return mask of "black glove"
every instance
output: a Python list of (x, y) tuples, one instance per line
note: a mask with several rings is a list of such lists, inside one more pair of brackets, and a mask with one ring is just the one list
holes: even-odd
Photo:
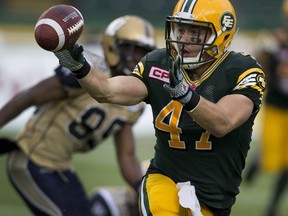
[(76, 44), (71, 47), (67, 49), (60, 51), (54, 52), (55, 56), (59, 59), (60, 66), (61, 65), (69, 69), (76, 77), (76, 78), (80, 79), (87, 75), (88, 74), (90, 70), (90, 66), (83, 55), (83, 51), (84, 51), (83, 47), (78, 45), (79, 44)]
[(19, 150), (19, 148), (16, 142), (6, 138), (0, 138), (0, 155), (8, 153), (15, 150)]
[(173, 100), (176, 100), (180, 102), (188, 112), (194, 109), (198, 104), (200, 100), (200, 96), (197, 94), (195, 90), (191, 89), (189, 85), (184, 81), (183, 72), (180, 66), (180, 61), (181, 61), (179, 57), (178, 56), (174, 62), (170, 56), (168, 60), (169, 68), (169, 77), (170, 83), (168, 84), (164, 84), (163, 86), (169, 93)]

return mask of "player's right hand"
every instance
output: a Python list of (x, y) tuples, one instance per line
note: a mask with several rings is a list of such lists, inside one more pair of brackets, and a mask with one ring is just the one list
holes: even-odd
[(67, 68), (72, 72), (77, 71), (82, 68), (86, 61), (83, 55), (83, 46), (76, 44), (69, 48), (61, 51), (54, 52), (55, 56), (59, 59), (60, 66), (61, 65)]

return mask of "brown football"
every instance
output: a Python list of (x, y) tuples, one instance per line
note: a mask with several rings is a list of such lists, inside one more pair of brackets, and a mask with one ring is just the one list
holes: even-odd
[(34, 29), (34, 36), (38, 45), (42, 48), (46, 50), (55, 52), (66, 49), (74, 45), (81, 35), (84, 25), (84, 20), (82, 15), (79, 10), (72, 6), (68, 5), (61, 4), (57, 5), (51, 7), (42, 13), (37, 22)]

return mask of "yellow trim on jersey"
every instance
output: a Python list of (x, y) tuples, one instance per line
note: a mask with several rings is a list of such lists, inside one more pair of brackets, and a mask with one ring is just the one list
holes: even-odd
[(216, 59), (216, 60), (201, 76), (199, 80), (194, 80), (196, 81), (191, 80), (184, 68), (183, 70), (185, 78), (189, 85), (190, 84), (196, 84), (197, 86), (201, 85), (201, 83), (209, 77), (211, 76), (211, 75), (218, 67), (229, 54), (231, 52), (225, 52), (220, 58)]
[(238, 83), (245, 77), (249, 74), (254, 72), (258, 72), (263, 74), (264, 76), (264, 72), (259, 68), (252, 68), (248, 70), (241, 74), (238, 79), (237, 82)]
[[(237, 81), (237, 85), (238, 84), (246, 77), (250, 74), (252, 74), (256, 72), (260, 73), (259, 74), (258, 76), (263, 76), (264, 78), (264, 71), (263, 73), (262, 69), (258, 68), (251, 68), (240, 75)], [(259, 87), (258, 85), (250, 85), (250, 87), (256, 90), (262, 95), (264, 94), (263, 88)], [(238, 89), (242, 89), (246, 87), (247, 87), (247, 85), (243, 85), (243, 86), (238, 88)], [(256, 82), (254, 83), (256, 84), (257, 81), (255, 77)]]
[(139, 62), (135, 68), (132, 73), (135, 74), (140, 77), (143, 78), (144, 66), (142, 62)]

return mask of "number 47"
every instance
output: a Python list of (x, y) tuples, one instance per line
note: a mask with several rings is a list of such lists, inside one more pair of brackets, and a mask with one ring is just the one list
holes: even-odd
[[(171, 148), (184, 149), (186, 149), (186, 145), (185, 142), (180, 140), (180, 134), (182, 133), (182, 129), (178, 126), (181, 114), (183, 107), (179, 102), (173, 100), (163, 108), (158, 115), (155, 120), (155, 126), (160, 130), (170, 133), (170, 138), (172, 138), (168, 141)], [(209, 141), (210, 133), (207, 131), (201, 134), (200, 140), (195, 142), (195, 149), (200, 150), (211, 150), (212, 148), (212, 143), (213, 142)], [(169, 124), (163, 121), (167, 118), (169, 118)]]

